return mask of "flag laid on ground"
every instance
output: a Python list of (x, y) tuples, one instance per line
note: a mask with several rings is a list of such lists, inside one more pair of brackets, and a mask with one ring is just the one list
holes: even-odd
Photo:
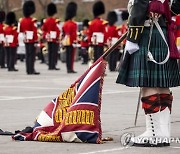
[(100, 118), (101, 102), (103, 79), (106, 67), (106, 63), (102, 56), (81, 76), (81, 77), (64, 92), (50, 102), (43, 110), (39, 115), (37, 119), (33, 128), (33, 132), (28, 133), (20, 132), (13, 136), (13, 139), (18, 140), (26, 141), (30, 140), (52, 142), (81, 142), (96, 143), (100, 143), (102, 138), (101, 122)]

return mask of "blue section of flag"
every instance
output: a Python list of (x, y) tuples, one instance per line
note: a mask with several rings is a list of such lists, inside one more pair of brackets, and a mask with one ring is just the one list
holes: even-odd
[(77, 132), (75, 133), (79, 139), (83, 142), (94, 143), (96, 143), (96, 141), (98, 137), (99, 134), (98, 133), (94, 133), (93, 131), (93, 133), (85, 132)]
[(77, 86), (77, 88), (78, 90), (80, 86), (86, 76), (86, 74), (79, 82)]
[(41, 126), (38, 122), (36, 122), (33, 128), (35, 128)]
[(98, 104), (99, 96), (99, 90), (100, 84), (100, 80), (97, 81), (97, 82), (88, 89), (88, 91), (86, 91), (86, 93), (79, 99), (77, 103), (83, 103), (81, 102), (85, 103), (88, 102), (86, 103), (91, 103)]

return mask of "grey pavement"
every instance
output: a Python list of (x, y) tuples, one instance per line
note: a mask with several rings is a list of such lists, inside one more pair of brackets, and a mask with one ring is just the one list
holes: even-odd
[[(161, 153), (176, 154), (180, 152), (180, 143), (173, 142), (170, 147), (158, 148), (149, 148), (123, 147), (120, 141), (123, 134), (127, 132), (131, 132), (137, 135), (142, 133), (145, 129), (145, 124), (144, 115), (142, 109), (140, 108), (138, 119), (136, 128), (134, 125), (134, 121), (137, 103), (139, 92), (139, 88), (130, 88), (115, 83), (118, 73), (116, 72), (109, 72), (108, 66), (106, 72), (107, 75), (104, 80), (102, 102), (101, 119), (102, 123), (103, 137), (113, 137), (114, 140), (101, 144), (75, 143), (53, 143), (29, 141), (19, 142), (21, 141), (13, 141), (10, 136), (0, 136), (0, 154), (28, 154), (49, 153), (53, 154), (57, 153), (66, 154), (120, 154), (149, 154), (154, 153), (163, 154)], [(41, 64), (37, 60), (35, 66), (36, 70), (41, 72), (41, 75), (26, 75), (24, 62), (18, 61), (17, 66), (20, 72), (9, 72), (5, 69), (0, 69), (0, 129), (14, 132), (16, 130), (25, 128), (27, 126), (32, 126), (36, 116), (40, 113), (44, 106), (70, 86), (88, 67), (87, 65), (81, 65), (80, 61), (75, 63), (75, 70), (79, 73), (75, 74), (67, 74), (65, 64), (60, 62), (57, 65), (62, 69), (58, 71), (49, 71), (47, 65)], [(172, 114), (172, 136), (176, 138), (180, 137), (180, 88), (173, 88), (174, 100)]]

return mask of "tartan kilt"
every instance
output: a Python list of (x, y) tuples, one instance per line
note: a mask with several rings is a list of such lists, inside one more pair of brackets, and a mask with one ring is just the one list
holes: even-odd
[[(127, 86), (134, 87), (141, 87), (164, 88), (175, 87), (180, 85), (180, 74), (178, 65), (176, 59), (173, 59), (169, 58), (169, 60), (164, 64), (159, 65), (147, 60), (147, 54), (149, 38), (150, 27), (144, 27), (144, 29), (141, 40), (140, 39), (139, 45), (140, 49), (136, 52), (130, 55), (127, 51), (126, 53), (119, 69), (119, 74), (117, 78), (116, 83), (123, 84)], [(166, 58), (167, 54), (167, 47), (159, 32), (155, 26), (152, 33), (152, 37), (150, 46), (150, 50), (154, 58), (157, 62), (161, 62), (162, 61)], [(165, 27), (161, 29), (163, 30), (165, 36), (167, 36), (166, 33), (166, 29)]]

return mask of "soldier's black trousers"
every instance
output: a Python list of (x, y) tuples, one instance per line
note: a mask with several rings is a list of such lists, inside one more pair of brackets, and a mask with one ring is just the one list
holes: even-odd
[(98, 59), (100, 59), (98, 58), (102, 56), (104, 51), (104, 47), (102, 46), (95, 45), (94, 48), (94, 62)]
[(35, 49), (36, 51), (34, 44), (35, 43), (25, 43), (26, 53), (26, 70), (27, 74), (32, 74), (36, 71), (34, 69), (35, 57)]
[(5, 47), (5, 49), (7, 57), (7, 64), (8, 70), (12, 70), (16, 67), (14, 67), (16, 60), (16, 55), (17, 47)]
[(54, 42), (48, 42), (48, 59), (49, 69), (55, 69), (57, 63), (58, 49), (58, 44)]
[(1, 68), (4, 68), (5, 66), (5, 53), (3, 45), (0, 45), (0, 64)]
[(72, 58), (73, 54), (73, 49), (74, 51), (73, 46), (67, 46), (65, 47), (66, 49), (66, 63), (67, 71), (68, 71), (72, 70), (73, 56)]

